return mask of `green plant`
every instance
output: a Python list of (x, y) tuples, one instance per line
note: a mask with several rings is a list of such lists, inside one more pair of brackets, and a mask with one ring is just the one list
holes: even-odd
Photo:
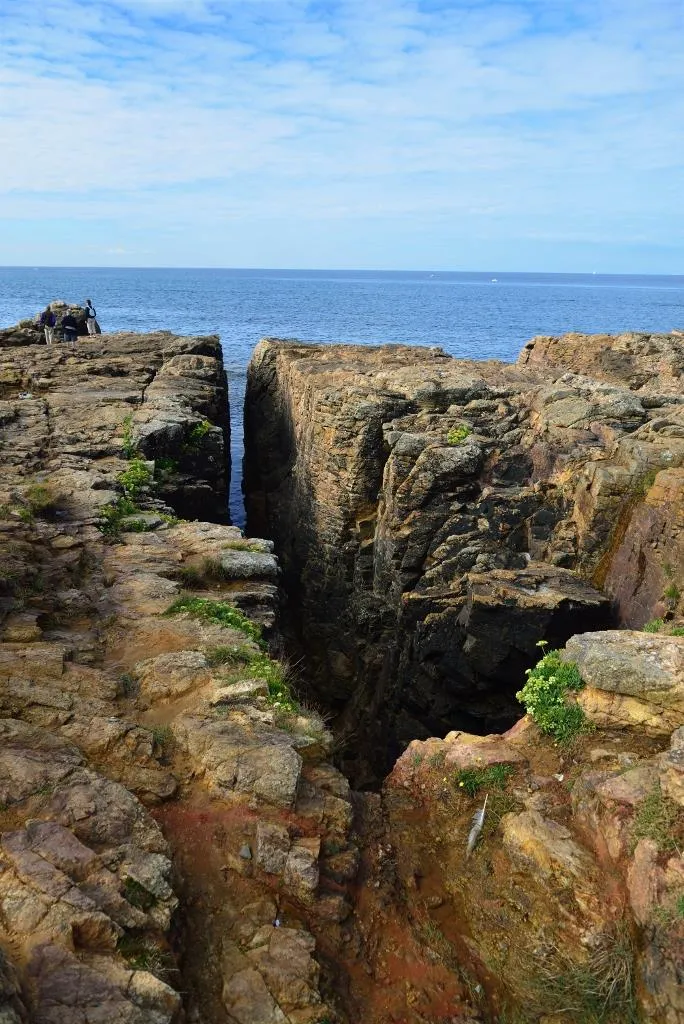
[[(575, 662), (561, 660), (561, 651), (551, 650), (546, 653), (533, 669), (527, 670), (527, 680), (523, 688), (516, 694), (516, 698), (525, 706), (528, 713), (543, 732), (552, 736), (559, 742), (567, 742), (582, 732), (589, 730), (590, 725), (581, 706), (567, 700), (567, 694), (581, 690), (584, 685)], [(539, 641), (538, 646), (545, 647), (546, 641)]]
[(557, 953), (548, 961), (539, 965), (535, 980), (537, 1008), (540, 1012), (567, 1014), (567, 1020), (575, 1024), (638, 1024), (639, 1016), (635, 993), (634, 950), (630, 934), (626, 926), (619, 925), (608, 933), (582, 964), (573, 963), (563, 958), (562, 953)]
[(151, 731), (154, 746), (160, 750), (162, 757), (167, 756), (173, 740), (173, 732), (169, 725), (157, 725), (152, 727)]
[(262, 550), (260, 546), (246, 538), (228, 542), (221, 546), (223, 550), (239, 550), (253, 552), (259, 552)]
[(160, 512), (158, 513), (159, 517), (164, 522), (170, 526), (174, 526), (186, 521), (181, 518), (169, 513)]
[(203, 573), (194, 566), (182, 566), (177, 573), (178, 579), (186, 586), (192, 588), (200, 588), (205, 582)]
[(178, 461), (169, 457), (160, 457), (155, 459), (155, 474), (161, 476), (175, 473), (178, 469)]
[(674, 626), (669, 631), (669, 635), (675, 637), (680, 637), (684, 636), (684, 627)]
[(122, 696), (131, 696), (137, 690), (137, 681), (133, 675), (127, 672), (126, 672), (119, 675), (119, 680)]
[(228, 664), (235, 664), (246, 663), (253, 651), (245, 645), (235, 646), (219, 645), (209, 649), (205, 654), (207, 664), (212, 667)]
[(21, 521), (27, 524), (30, 524), (34, 522), (34, 513), (30, 507), (26, 506), (21, 506), (17, 511), (18, 516)]
[(631, 830), (632, 847), (635, 847), (639, 839), (646, 838), (654, 841), (661, 852), (673, 852), (678, 850), (684, 815), (676, 803), (663, 795), (659, 785), (651, 792), (637, 808)]
[(665, 624), (663, 618), (655, 618), (644, 624), (642, 631), (649, 633), (659, 633), (663, 629)]
[(135, 453), (136, 449), (133, 439), (133, 435), (132, 426), (133, 418), (132, 414), (128, 414), (124, 417), (123, 424), (123, 430), (122, 447), (124, 455), (127, 460), (132, 458)]
[(25, 502), (33, 514), (37, 515), (49, 513), (54, 511), (58, 502), (58, 497), (53, 488), (48, 484), (33, 484), (27, 490), (24, 497)]
[(460, 444), (472, 433), (472, 428), (466, 424), (460, 424), (457, 426), (452, 428), (448, 431), (446, 439), (448, 444), (451, 446), (455, 446)]
[(446, 759), (446, 750), (438, 750), (430, 755), (428, 761), (431, 768), (441, 768), (444, 766)]
[(126, 532), (140, 533), (153, 531), (154, 527), (144, 520), (140, 519), (133, 519), (126, 523), (125, 528)]
[(481, 788), (487, 787), (503, 789), (514, 770), (512, 766), (504, 764), (494, 764), (481, 769), (477, 768), (469, 768), (461, 770), (455, 774), (454, 781), (457, 786), (463, 789), (470, 797), (474, 797)]
[(101, 507), (98, 528), (105, 536), (112, 538), (119, 537), (121, 530), (121, 523), (124, 518), (130, 515), (140, 511), (137, 505), (127, 497), (121, 497), (113, 504)]
[(269, 695), (268, 700), (270, 704), (280, 712), (286, 714), (298, 714), (301, 709), (299, 703), (292, 692), (289, 681), (289, 669), (287, 665), (270, 657), (262, 652), (253, 652), (249, 657), (246, 667), (246, 675), (250, 678), (264, 679), (268, 686)]
[(642, 498), (646, 495), (653, 485), (658, 474), (659, 470), (654, 468), (649, 470), (634, 481), (632, 485), (631, 492), (632, 498), (637, 500)]
[(139, 496), (143, 490), (148, 488), (152, 482), (153, 478), (152, 473), (147, 464), (143, 459), (135, 458), (130, 461), (128, 468), (117, 477), (117, 481), (123, 489), (125, 497), (131, 500), (135, 501)]
[(675, 906), (677, 916), (680, 918), (684, 918), (684, 894), (680, 894), (677, 898)]
[(189, 445), (198, 445), (203, 439), (212, 429), (212, 425), (210, 421), (204, 419), (192, 426), (188, 436)]
[(123, 894), (126, 900), (133, 906), (144, 911), (149, 910), (157, 904), (157, 898), (146, 887), (136, 880), (129, 876), (125, 878), (123, 885)]
[(665, 590), (663, 595), (666, 600), (675, 604), (679, 601), (681, 594), (679, 586), (673, 582), (668, 585)]
[(127, 962), (132, 969), (146, 971), (163, 980), (176, 970), (172, 955), (152, 940), (139, 937), (135, 935), (125, 934), (117, 941), (117, 950)]
[(185, 613), (197, 618), (228, 628), (237, 629), (263, 647), (262, 632), (261, 627), (247, 618), (233, 605), (226, 602), (188, 596), (181, 596), (163, 613), (168, 616)]

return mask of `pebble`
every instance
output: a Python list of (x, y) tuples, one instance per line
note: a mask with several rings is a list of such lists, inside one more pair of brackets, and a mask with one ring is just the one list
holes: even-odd
[(252, 860), (252, 852), (250, 846), (247, 844), (243, 844), (240, 848), (239, 852), (239, 856), (243, 859), (248, 860)]

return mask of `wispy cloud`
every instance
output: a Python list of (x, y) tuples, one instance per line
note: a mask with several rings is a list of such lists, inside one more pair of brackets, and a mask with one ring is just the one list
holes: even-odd
[[(0, 131), (4, 146), (0, 174), (0, 215), (9, 227), (0, 243), (0, 261), (11, 262), (34, 240), (32, 261), (97, 262), (92, 246), (100, 246), (102, 263), (146, 253), (143, 262), (272, 265), (275, 251), (291, 265), (367, 265), (369, 251), (380, 265), (442, 264), (451, 245), (451, 266), (467, 266), (472, 252), (491, 252), (488, 266), (509, 266), (521, 241), (585, 241), (588, 248), (611, 243), (637, 255), (641, 246), (684, 247), (684, 217), (679, 196), (684, 179), (684, 19), (680, 0), (447, 0), (224, 0), (44, 0), (39, 4), (5, 0), (0, 8)], [(51, 219), (69, 225), (60, 250), (45, 239), (44, 225)], [(395, 251), (398, 234), (405, 239), (405, 252)]]

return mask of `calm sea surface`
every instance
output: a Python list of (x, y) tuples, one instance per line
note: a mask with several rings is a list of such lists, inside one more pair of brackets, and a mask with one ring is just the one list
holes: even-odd
[(315, 341), (373, 344), (390, 342), (441, 346), (453, 356), (513, 361), (524, 343), (535, 334), (557, 334), (572, 330), (585, 332), (662, 331), (684, 326), (684, 276), (668, 277), (496, 273), (212, 270), (158, 269), (0, 268), (0, 327), (32, 315), (54, 298), (81, 302), (92, 297), (103, 331), (164, 329), (189, 334), (217, 333), (221, 336), (230, 383), (234, 467), (230, 501), (235, 521), (241, 522), (240, 468), (242, 451), (242, 409), (246, 365), (257, 340), (266, 335)]

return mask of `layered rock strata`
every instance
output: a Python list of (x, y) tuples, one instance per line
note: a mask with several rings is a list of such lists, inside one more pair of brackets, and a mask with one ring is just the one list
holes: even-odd
[(342, 922), (350, 911), (344, 888), (326, 873), (327, 860), (344, 854), (349, 862), (337, 877), (352, 880), (357, 862), (350, 834), (352, 812), (348, 784), (326, 760), (331, 739), (318, 715), (297, 707), (286, 686), (284, 668), (271, 657), (278, 606), (278, 566), (269, 541), (245, 540), (236, 527), (181, 518), (201, 509), (206, 517), (225, 520), (226, 432), (225, 378), (217, 339), (157, 335), (104, 336), (69, 350), (32, 346), (3, 349), (0, 364), (0, 1016), (14, 1024), (119, 1021), (123, 1024), (178, 1024), (182, 1021), (237, 1024), (314, 1024), (331, 1016), (319, 988), (320, 969), (309, 921)]
[[(246, 414), (245, 492), (251, 530), (272, 536), (283, 567), (285, 585), (299, 619), (294, 626), (321, 695), (342, 717), (342, 731), (391, 756), (413, 737), (446, 732), (456, 724), (477, 731), (515, 720), (515, 696), (540, 639), (562, 644), (573, 632), (609, 625), (613, 598), (619, 620), (634, 626), (677, 607), (682, 562), (679, 495), (684, 459), (684, 398), (644, 369), (656, 357), (667, 362), (666, 382), (678, 380), (682, 338), (629, 336), (619, 339), (620, 360), (608, 339), (567, 338), (556, 343), (553, 359), (540, 356), (543, 340), (526, 349), (518, 365), (457, 361), (434, 349), (307, 345), (266, 339), (258, 346), (249, 369)], [(388, 762), (357, 767), (357, 781), (370, 781)]]
[[(134, 452), (155, 464), (157, 497), (172, 503), (177, 515), (227, 522), (225, 495), (229, 463), (227, 384), (218, 337), (178, 338), (164, 332), (146, 335), (124, 334), (102, 336), (79, 342), (77, 347), (31, 345), (0, 350), (0, 398), (2, 402), (3, 464), (21, 469), (24, 486), (49, 485), (60, 497), (59, 513), (93, 521), (99, 509), (117, 497), (116, 476), (126, 469), (126, 453)], [(16, 515), (23, 496), (10, 494), (11, 477), (6, 472), (0, 482), (0, 503), (8, 506), (10, 518)]]

